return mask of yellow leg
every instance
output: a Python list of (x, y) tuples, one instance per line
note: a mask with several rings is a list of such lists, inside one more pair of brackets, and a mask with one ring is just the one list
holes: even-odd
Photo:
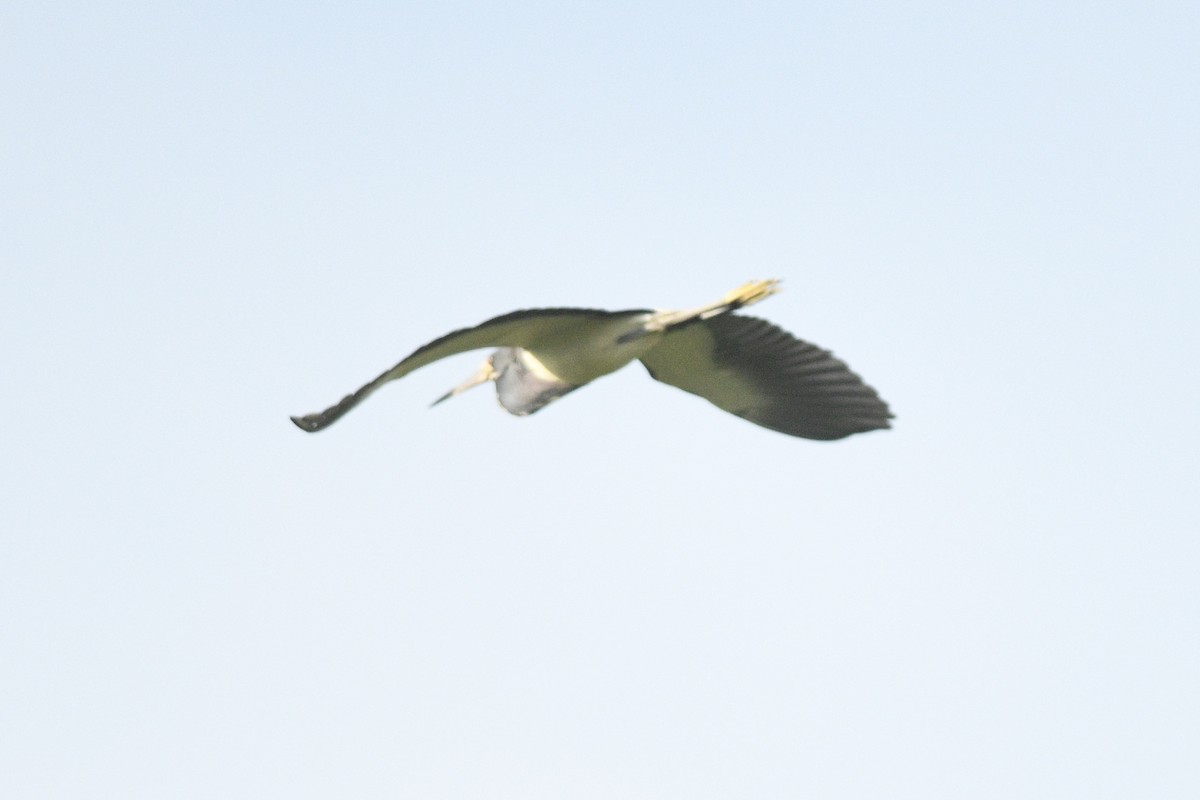
[(730, 307), (729, 310), (758, 302), (780, 291), (780, 280), (776, 279), (751, 281), (726, 294), (723, 299), (722, 304)]
[(721, 300), (695, 309), (684, 311), (667, 311), (655, 313), (646, 324), (647, 331), (660, 331), (695, 318), (707, 319), (760, 301), (780, 291), (780, 281), (776, 279), (750, 281), (726, 294)]

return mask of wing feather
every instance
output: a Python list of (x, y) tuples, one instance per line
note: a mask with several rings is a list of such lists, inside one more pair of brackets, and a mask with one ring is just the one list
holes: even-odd
[(640, 358), (653, 378), (705, 398), (722, 409), (767, 428), (798, 437), (823, 440), (838, 439), (856, 433), (889, 427), (890, 411), (879, 395), (832, 353), (801, 340), (763, 319), (726, 313), (706, 320), (698, 319), (668, 330), (656, 346)]
[(568, 337), (583, 326), (620, 315), (646, 313), (641, 311), (619, 312), (589, 309), (551, 308), (516, 311), (493, 318), (473, 327), (456, 330), (422, 346), (388, 370), (323, 411), (290, 418), (302, 431), (315, 432), (328, 427), (386, 383), (403, 377), (413, 371), (443, 358), (481, 348), (498, 347), (519, 347), (536, 351), (539, 341)]

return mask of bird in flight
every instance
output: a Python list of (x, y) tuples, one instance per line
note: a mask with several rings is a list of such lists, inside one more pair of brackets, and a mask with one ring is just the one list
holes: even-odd
[(686, 311), (613, 311), (567, 308), (521, 310), (496, 317), (474, 327), (456, 330), (419, 348), (390, 369), (322, 412), (290, 418), (303, 431), (316, 432), (328, 427), (386, 383), (443, 358), (481, 348), (497, 348), (472, 376), (435, 401), (435, 405), (480, 384), (495, 382), (499, 404), (513, 415), (527, 416), (568, 393), (639, 359), (654, 379), (700, 396), (722, 409), (768, 429), (807, 439), (832, 440), (863, 432), (888, 428), (892, 413), (877, 393), (830, 352), (798, 339), (768, 321), (732, 313), (779, 292), (779, 280), (755, 280), (742, 285), (714, 303)]

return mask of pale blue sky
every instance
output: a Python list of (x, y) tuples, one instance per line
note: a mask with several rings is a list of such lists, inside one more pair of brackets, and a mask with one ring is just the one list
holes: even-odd
[[(17, 798), (1085, 798), (1200, 797), (1200, 460), (1197, 298), (1200, 276), (1200, 8), (1194, 3), (352, 3), (14, 4), (0, 9), (0, 338), (5, 369), (0, 580), (0, 795)], [(508, 416), (480, 389), (430, 411), (426, 406), (483, 359), (467, 354), (391, 385), (326, 433), (305, 436), (286, 417), (321, 409), (435, 335), (520, 307), (689, 307), (755, 277), (784, 277), (786, 291), (753, 311), (840, 354), (893, 405), (896, 429), (827, 444), (767, 432), (649, 379), (635, 364), (524, 420)]]

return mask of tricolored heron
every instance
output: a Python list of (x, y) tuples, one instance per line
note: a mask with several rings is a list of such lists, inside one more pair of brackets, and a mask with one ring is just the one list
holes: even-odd
[(530, 415), (558, 398), (637, 359), (655, 379), (707, 399), (717, 407), (772, 430), (808, 439), (831, 440), (866, 431), (888, 428), (891, 415), (885, 402), (841, 361), (827, 351), (800, 340), (765, 320), (730, 313), (777, 293), (779, 280), (749, 281), (714, 303), (687, 311), (611, 311), (565, 308), (520, 310), (448, 334), (421, 347), (387, 371), (322, 412), (290, 418), (300, 428), (311, 433), (326, 428), (383, 385), (442, 358), (480, 348), (498, 347), (474, 375), (439, 398), (434, 405), (485, 382), (495, 381), (499, 403), (514, 416)]

